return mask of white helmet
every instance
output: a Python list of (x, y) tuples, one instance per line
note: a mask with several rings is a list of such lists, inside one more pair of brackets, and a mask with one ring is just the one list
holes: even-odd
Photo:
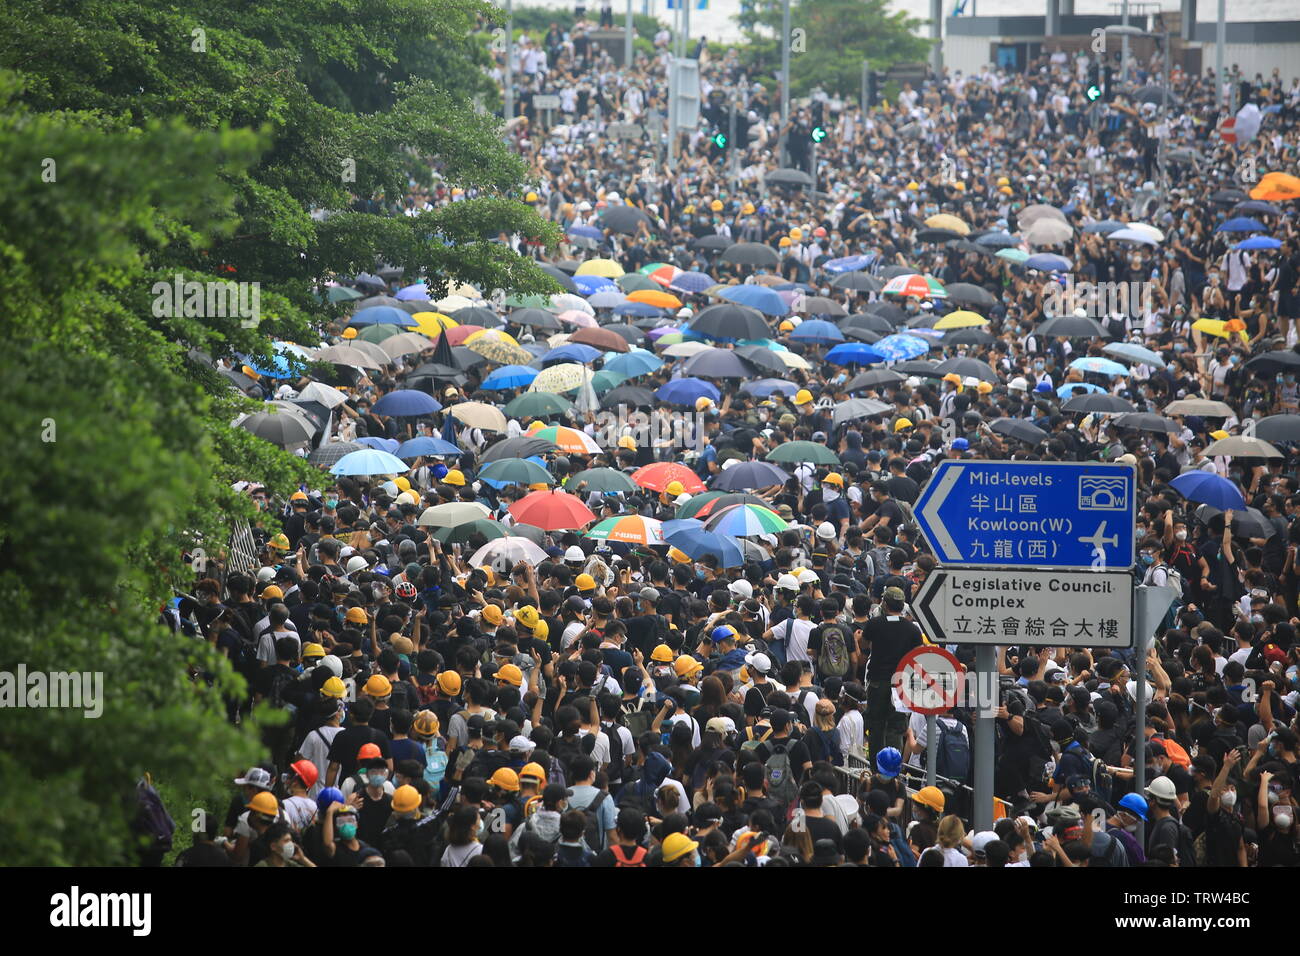
[(750, 599), (753, 595), (753, 585), (747, 580), (741, 579), (728, 583), (728, 589), (731, 594), (742, 599)]
[(816, 532), (817, 537), (824, 540), (829, 540), (835, 538), (836, 532), (832, 523), (828, 521), (824, 521), (817, 527)]
[(582, 562), (586, 560), (586, 554), (580, 546), (573, 545), (567, 548), (564, 554), (564, 560), (567, 562)]
[(343, 670), (341, 661), (339, 657), (332, 654), (328, 654), (322, 658), (318, 666), (322, 667), (330, 671), (333, 676), (341, 678)]
[(347, 574), (352, 574), (356, 572), (366, 570), (369, 566), (365, 558), (359, 555), (355, 555), (348, 560), (345, 569)]
[(274, 568), (270, 567), (261, 567), (257, 573), (257, 582), (260, 584), (266, 584), (274, 579), (276, 572)]
[(786, 573), (780, 575), (776, 586), (778, 589), (798, 592), (800, 586), (798, 581), (793, 574)]
[(674, 498), (674, 504), (680, 506), (690, 501), (693, 496), (690, 493), (684, 492)]
[(1152, 780), (1145, 790), (1146, 796), (1163, 803), (1172, 803), (1176, 801), (1177, 795), (1175, 786), (1167, 776), (1159, 776)]
[(1018, 376), (1011, 379), (1008, 385), (1009, 390), (1027, 391), (1028, 387), (1027, 381), (1023, 376)]

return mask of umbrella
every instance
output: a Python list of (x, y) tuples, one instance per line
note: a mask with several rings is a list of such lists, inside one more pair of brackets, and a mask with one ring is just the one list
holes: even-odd
[(1135, 407), (1130, 403), (1119, 397), (1105, 393), (1092, 393), (1094, 394), (1077, 395), (1069, 399), (1063, 407), (1063, 411), (1072, 412), (1114, 414), (1131, 413), (1136, 411)]
[[(559, 285), (568, 292), (577, 292), (574, 280), (562, 270), (551, 263), (535, 263), (539, 269), (556, 280)], [(593, 230), (597, 233), (593, 238), (598, 239), (603, 237), (599, 230)], [(569, 231), (574, 232), (579, 227), (575, 227)], [(580, 227), (587, 229), (592, 227)]]
[(329, 470), (333, 476), (364, 476), (380, 474), (404, 475), (409, 469), (408, 465), (392, 454), (376, 449), (363, 448), (341, 457)]
[(247, 416), (239, 423), (239, 427), (269, 442), (285, 448), (310, 442), (315, 430), (298, 415), (278, 412), (275, 408)]
[(402, 328), (392, 325), (372, 325), (364, 327), (355, 337), (360, 340), (379, 344), (391, 337), (402, 334)]
[(711, 481), (711, 488), (732, 491), (749, 490), (782, 485), (792, 477), (783, 470), (765, 461), (746, 461), (723, 469)]
[(682, 358), (688, 358), (712, 347), (704, 342), (686, 342), (680, 341), (680, 333), (674, 338), (666, 336), (659, 340), (659, 344), (668, 344), (661, 354), (675, 359)]
[(910, 296), (924, 299), (933, 298), (944, 298), (948, 295), (942, 284), (932, 276), (913, 273), (908, 273), (893, 277), (882, 287), (882, 293), (900, 296)]
[(1067, 218), (1061, 209), (1043, 203), (1034, 203), (1026, 206), (1017, 213), (1017, 221), (1023, 226), (1027, 226), (1044, 219), (1065, 222)]
[(323, 444), (309, 454), (308, 459), (309, 464), (321, 466), (331, 466), (347, 455), (360, 450), (364, 447), (354, 442), (337, 441)]
[(1300, 365), (1300, 354), (1291, 349), (1266, 352), (1247, 361), (1246, 367), (1257, 373), (1272, 374), (1279, 372), (1295, 372)]
[(626, 338), (614, 331), (604, 328), (581, 328), (570, 336), (569, 340), (570, 344), (584, 345), (605, 351), (611, 351), (625, 353), (629, 351), (629, 344)]
[(362, 293), (348, 287), (339, 285), (334, 285), (329, 287), (327, 295), (327, 300), (331, 303), (353, 301), (362, 297)]
[(982, 381), (995, 384), (998, 380), (992, 368), (987, 363), (980, 360), (968, 357), (954, 357), (946, 360), (938, 364), (934, 370), (937, 375), (942, 376), (952, 373), (965, 377), (974, 377)]
[(1235, 215), (1266, 216), (1282, 216), (1282, 210), (1273, 203), (1257, 200), (1248, 199), (1237, 203), (1231, 211)]
[(832, 417), (833, 424), (838, 425), (844, 423), (887, 413), (893, 409), (892, 405), (871, 399), (858, 398), (847, 400), (836, 405)]
[(615, 355), (611, 357), (607, 354), (604, 363), (604, 370), (616, 372), (628, 378), (632, 378), (647, 374), (654, 371), (663, 366), (663, 360), (649, 351), (642, 349), (632, 349), (620, 355)]
[(736, 348), (735, 353), (758, 368), (772, 372), (779, 376), (786, 374), (788, 367), (781, 357), (782, 354), (790, 354), (775, 352), (769, 346), (755, 345), (743, 345)]
[(878, 292), (882, 287), (880, 280), (864, 272), (852, 271), (839, 275), (830, 282), (831, 286), (836, 289), (869, 292)]
[(798, 384), (780, 379), (772, 378), (766, 378), (748, 382), (741, 386), (741, 391), (755, 396), (761, 399), (766, 399), (771, 395), (778, 392), (791, 396), (795, 395), (800, 388)]
[(1251, 198), (1248, 194), (1239, 189), (1234, 187), (1217, 190), (1209, 198), (1210, 202), (1225, 204), (1234, 204)]
[(604, 233), (601, 229), (591, 226), (579, 224), (569, 227), (566, 234), (571, 237), (587, 239), (597, 242), (601, 241), (604, 237)]
[(785, 316), (791, 311), (785, 301), (773, 290), (762, 285), (752, 284), (725, 288), (718, 295), (725, 300), (753, 308), (766, 315), (775, 316)]
[(575, 455), (592, 455), (601, 453), (601, 449), (594, 439), (585, 432), (578, 429), (557, 425), (551, 425), (530, 432), (531, 437), (544, 439), (554, 444), (564, 453)]
[(547, 330), (558, 330), (562, 327), (553, 312), (538, 308), (519, 308), (511, 311), (506, 317), (509, 322), (523, 326), (527, 326)]
[(477, 535), (489, 540), (500, 540), (508, 536), (508, 530), (497, 521), (484, 518), (480, 518), (460, 524), (442, 527), (431, 534), (434, 539), (444, 544), (467, 544)]
[(561, 361), (585, 365), (590, 363), (600, 356), (600, 351), (592, 346), (577, 344), (565, 344), (543, 352), (540, 359), (544, 362), (550, 362)]
[(706, 273), (695, 271), (678, 272), (672, 279), (669, 288), (680, 292), (694, 294), (702, 292), (716, 284), (716, 280)]
[(863, 312), (851, 315), (841, 321), (839, 325), (840, 330), (847, 335), (852, 329), (857, 328), (884, 335), (888, 335), (894, 332), (894, 326), (885, 316), (878, 313)]
[(646, 214), (636, 207), (624, 205), (611, 205), (602, 211), (600, 219), (603, 226), (614, 232), (631, 235), (636, 233), (642, 224), (650, 225), (650, 219)]
[(1205, 455), (1209, 457), (1220, 456), (1246, 458), (1285, 458), (1284, 454), (1272, 445), (1253, 436), (1235, 435), (1215, 441), (1205, 449)]
[(996, 257), (1004, 259), (1016, 264), (1022, 264), (1028, 259), (1028, 253), (1023, 250), (1016, 248), (1006, 248), (998, 250), (995, 254)]
[(1070, 362), (1068, 368), (1094, 374), (1099, 374), (1114, 377), (1131, 375), (1131, 369), (1115, 361), (1095, 356), (1084, 356)]
[[(434, 348), (434, 343), (425, 335), (407, 332), (402, 332), (385, 338), (379, 346), (388, 357), (395, 358), (399, 356), (418, 353)], [(388, 329), (392, 326), (375, 326), (374, 329)]]
[(720, 348), (708, 348), (687, 359), (683, 366), (683, 371), (689, 376), (712, 378), (733, 378), (744, 379), (751, 376), (751, 370), (734, 351)]
[(808, 441), (790, 441), (777, 446), (765, 456), (765, 460), (793, 464), (806, 462), (815, 464), (840, 465), (840, 458), (823, 443)]
[(988, 319), (974, 312), (967, 310), (957, 310), (941, 317), (934, 324), (933, 328), (937, 330), (961, 329), (988, 325)]
[(702, 249), (713, 252), (725, 250), (731, 247), (732, 243), (730, 238), (714, 234), (710, 234), (691, 240), (689, 244), (691, 248)]
[(1162, 409), (1165, 415), (1189, 415), (1214, 418), (1229, 418), (1235, 415), (1234, 410), (1224, 402), (1204, 399), (1179, 399)]
[(451, 347), (463, 346), (470, 337), (486, 330), (487, 327), (472, 323), (462, 322), (458, 326), (448, 329), (439, 336), (439, 340), (445, 340)]
[(601, 327), (617, 334), (624, 338), (630, 346), (644, 346), (648, 341), (648, 335), (636, 326), (624, 323), (603, 324)]
[(1228, 320), (1201, 318), (1193, 322), (1192, 326), (1194, 330), (1225, 339), (1230, 338), (1233, 332), (1238, 332), (1243, 343), (1248, 342), (1249, 338), (1244, 321), (1237, 319)]
[(1123, 342), (1116, 342), (1104, 346), (1102, 351), (1118, 358), (1140, 364), (1145, 364), (1157, 368), (1166, 368), (1166, 362), (1159, 354), (1151, 350), (1133, 343)]
[(882, 387), (899, 383), (905, 381), (905, 377), (893, 370), (887, 369), (873, 369), (862, 372), (849, 381), (844, 390), (850, 392), (865, 389), (878, 389)]
[(591, 382), (593, 373), (588, 367), (574, 363), (567, 363), (549, 367), (540, 372), (529, 387), (530, 391), (561, 393), (574, 391)]
[(535, 462), (520, 458), (500, 458), (485, 465), (479, 473), (479, 478), (505, 483), (526, 485), (539, 483), (554, 484), (556, 479), (545, 468)]
[[(1068, 241), (1073, 234), (1073, 229), (1065, 222), (1051, 218), (1044, 217), (1022, 230), (1023, 237), (1031, 245), (1038, 246), (1063, 244)], [(999, 250), (1000, 253), (1013, 250)]]
[(855, 255), (829, 260), (822, 264), (822, 270), (834, 274), (848, 273), (868, 268), (875, 262), (875, 255), (868, 254), (866, 255)]
[(558, 449), (554, 442), (533, 436), (521, 435), (501, 441), (491, 446), (479, 457), (483, 463), (511, 457), (528, 458), (556, 453)]
[(638, 386), (622, 385), (613, 388), (605, 393), (601, 398), (600, 403), (602, 408), (613, 408), (618, 406), (641, 407), (648, 408), (654, 405), (654, 395), (650, 390)]
[(1106, 238), (1115, 241), (1127, 241), (1150, 245), (1158, 245), (1158, 241), (1149, 233), (1145, 231), (1132, 228), (1127, 228), (1111, 232)]
[(1300, 198), (1300, 178), (1290, 174), (1274, 171), (1264, 175), (1256, 186), (1250, 190), (1249, 198), (1258, 200), (1275, 201), (1287, 201)]
[(488, 516), (487, 507), (476, 502), (452, 502), (426, 508), (417, 519), (417, 527), (452, 527), (474, 521), (481, 520)]
[(961, 240), (961, 234), (952, 230), (936, 228), (925, 228), (916, 232), (914, 237), (917, 242), (934, 244), (949, 243)]
[(299, 392), (298, 401), (311, 401), (319, 403), (330, 409), (346, 403), (347, 397), (334, 387), (317, 382), (312, 382)]
[(990, 428), (998, 433), (1035, 446), (1049, 437), (1047, 432), (1026, 421), (1009, 418), (999, 418), (990, 423)]
[(1081, 338), (1109, 338), (1109, 333), (1097, 320), (1086, 316), (1077, 316), (1072, 314), (1053, 317), (1042, 323), (1036, 330), (1039, 335), (1047, 337), (1055, 336)]
[(353, 345), (337, 345), (320, 350), (313, 357), (315, 361), (323, 362), (357, 368), (372, 369), (379, 369), (388, 362), (386, 356), (385, 363), (381, 363), (372, 358)]
[(800, 169), (788, 168), (780, 168), (764, 175), (764, 180), (767, 184), (790, 187), (801, 187), (813, 185), (813, 180), (811, 176)]
[[(844, 343), (844, 335), (837, 326), (828, 321), (820, 319), (812, 319), (800, 323), (789, 335), (790, 341), (818, 344)], [(878, 358), (874, 360), (882, 362), (883, 358)]]
[(476, 338), (466, 346), (470, 351), (495, 364), (504, 365), (527, 365), (533, 360), (534, 356), (518, 345), (502, 340), (496, 339)]
[(573, 403), (564, 397), (549, 392), (526, 392), (513, 399), (503, 407), (503, 413), (513, 418), (533, 417), (537, 418), (565, 414), (573, 408)]
[(571, 475), (565, 486), (569, 489), (608, 494), (620, 493), (629, 494), (636, 492), (637, 487), (625, 473), (612, 468), (590, 468)]
[(871, 314), (883, 317), (891, 324), (891, 329), (900, 325), (907, 319), (907, 313), (895, 302), (883, 300), (866, 304), (863, 310), (865, 314)]
[(428, 457), (457, 456), (464, 453), (462, 449), (453, 443), (435, 437), (421, 436), (404, 442), (392, 453), (397, 457), (408, 460), (423, 456)]
[(711, 554), (717, 558), (720, 566), (724, 568), (739, 567), (745, 563), (744, 553), (738, 543), (727, 536), (706, 530), (696, 522), (696, 527), (680, 527), (665, 537), (666, 543), (679, 550), (692, 559), (698, 559)]
[(1274, 238), (1261, 236), (1253, 236), (1237, 244), (1234, 248), (1247, 251), (1266, 250), (1275, 250), (1281, 247), (1282, 243), (1280, 240)]
[(1181, 474), (1170, 481), (1170, 485), (1188, 500), (1207, 504), (1221, 511), (1231, 509), (1237, 511), (1245, 510), (1247, 506), (1241, 491), (1229, 480), (1213, 473), (1199, 470)]
[(690, 330), (706, 337), (716, 339), (763, 338), (770, 334), (770, 330), (766, 321), (758, 310), (742, 305), (730, 303), (723, 303), (705, 308), (694, 317), (689, 326)]
[(401, 445), (396, 439), (391, 439), (374, 436), (367, 436), (356, 439), (357, 443), (367, 448), (377, 449), (393, 455)]
[(533, 492), (509, 506), (509, 512), (516, 520), (539, 527), (546, 531), (582, 528), (594, 520), (595, 516), (580, 499), (566, 493), (552, 490)]
[(990, 308), (995, 305), (996, 301), (995, 297), (985, 289), (972, 284), (959, 282), (946, 286), (947, 295), (949, 300), (956, 303), (977, 308)]
[(1259, 419), (1255, 425), (1254, 433), (1257, 437), (1273, 442), (1300, 442), (1300, 415), (1292, 414), (1278, 414)]
[[(619, 288), (613, 280), (602, 276), (589, 275), (574, 276), (573, 281), (579, 293), (588, 296), (588, 302), (595, 308), (603, 307), (598, 303), (591, 302), (591, 298), (597, 295), (619, 293)], [(621, 293), (618, 301), (622, 301)]]
[(657, 545), (665, 543), (662, 531), (662, 521), (638, 515), (621, 515), (602, 520), (585, 533), (587, 537), (599, 540), (606, 540), (645, 545)]
[(723, 251), (720, 257), (720, 261), (731, 264), (761, 267), (776, 267), (780, 261), (777, 251), (768, 246), (757, 243), (742, 242), (727, 246)]
[(826, 353), (825, 360), (833, 364), (842, 365), (865, 365), (885, 361), (885, 357), (868, 345), (856, 343), (847, 343), (836, 346)]
[(1019, 246), (1020, 240), (1004, 231), (994, 231), (979, 236), (974, 239), (974, 245), (994, 250), (1005, 248), (1013, 248)]
[(774, 353), (783, 364), (788, 368), (810, 371), (812, 367), (810, 363), (801, 356), (793, 352), (788, 351), (778, 351)]
[[(505, 432), (507, 428), (507, 422), (504, 414), (497, 407), (481, 402), (460, 402), (449, 407), (450, 416), (468, 426), (487, 431)], [(522, 455), (518, 457), (528, 457)]]
[(670, 404), (683, 405), (694, 405), (699, 397), (707, 397), (716, 403), (722, 399), (718, 389), (710, 383), (696, 378), (682, 378), (671, 380), (656, 390), (655, 397)]
[(942, 344), (946, 346), (953, 345), (981, 345), (990, 344), (995, 341), (994, 336), (980, 328), (962, 328), (945, 334)]
[(706, 529), (720, 534), (736, 537), (776, 533), (787, 529), (788, 525), (783, 519), (768, 507), (752, 504), (737, 504), (715, 511), (705, 524)]
[(887, 361), (905, 360), (915, 358), (928, 352), (930, 344), (923, 339), (913, 335), (901, 334), (890, 334), (871, 345), (873, 349), (885, 357)]
[(1109, 394), (1100, 386), (1093, 383), (1068, 382), (1056, 388), (1056, 394), (1063, 399), (1068, 399), (1076, 395), (1097, 394)]
[(628, 301), (637, 302), (661, 309), (679, 309), (682, 305), (681, 299), (668, 292), (656, 289), (638, 289), (627, 294)]
[(392, 325), (403, 327), (411, 325), (411, 314), (402, 309), (387, 305), (376, 305), (360, 309), (351, 316), (347, 324), (351, 326), (382, 325)]
[(372, 412), (377, 415), (399, 417), (415, 417), (430, 414), (441, 410), (443, 406), (428, 394), (422, 391), (411, 389), (397, 389), (386, 394), (376, 401), (372, 407)]
[(1238, 217), (1227, 220), (1216, 227), (1215, 232), (1238, 233), (1261, 232), (1267, 231), (1267, 227), (1262, 223), (1247, 217)]
[(574, 280), (576, 284), (579, 276), (596, 276), (609, 279), (617, 279), (625, 274), (623, 267), (613, 260), (605, 258), (598, 258), (584, 261), (576, 270)]
[[(495, 572), (508, 573), (518, 564), (524, 562), (536, 565), (548, 559), (545, 550), (525, 537), (514, 535), (508, 535), (490, 541), (474, 553), (468, 561), (472, 567), (490, 566)], [(519, 529), (517, 525), (508, 530), (515, 531)]]
[(704, 484), (695, 472), (683, 465), (673, 462), (657, 462), (641, 467), (632, 473), (631, 479), (637, 486), (661, 493), (673, 482), (680, 482), (685, 492), (692, 494), (706, 490)]
[(1023, 264), (1027, 268), (1045, 272), (1067, 272), (1073, 267), (1070, 260), (1062, 256), (1048, 253), (1039, 253), (1028, 257)]
[(538, 376), (538, 370), (525, 365), (506, 365), (496, 369), (483, 380), (480, 387), (486, 390), (503, 390), (526, 387)]
[(940, 213), (931, 216), (924, 220), (924, 224), (930, 228), (949, 230), (957, 233), (962, 236), (970, 235), (970, 227), (965, 221), (955, 215), (944, 213)]
[(1082, 231), (1086, 233), (1094, 233), (1106, 235), (1119, 230), (1125, 228), (1125, 224), (1116, 220), (1109, 219), (1099, 221), (1090, 223), (1084, 226)]
[(1177, 433), (1181, 431), (1181, 426), (1172, 420), (1156, 414), (1138, 412), (1121, 415), (1112, 420), (1112, 424), (1119, 427), (1158, 433)]

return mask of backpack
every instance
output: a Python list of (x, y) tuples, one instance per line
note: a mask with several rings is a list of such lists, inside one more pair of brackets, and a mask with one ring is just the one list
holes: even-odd
[(584, 810), (586, 817), (586, 828), (584, 834), (585, 845), (597, 854), (604, 848), (605, 834), (600, 825), (600, 815), (599, 811), (604, 802), (609, 796), (608, 792), (602, 791), (596, 797)]
[(796, 798), (798, 791), (786, 745), (774, 745), (772, 754), (764, 764), (764, 772), (768, 796), (784, 811)]
[(448, 761), (448, 756), (441, 741), (435, 739), (426, 745), (426, 765), (423, 778), (432, 786), (436, 788), (440, 787), (444, 778)]
[(670, 631), (667, 620), (663, 615), (657, 613), (652, 616), (652, 625), (651, 630), (654, 645), (667, 644), (670, 636)]
[(642, 699), (638, 698), (635, 709), (629, 709), (624, 704), (623, 715), (624, 724), (633, 736), (634, 741), (638, 741), (643, 734), (650, 729), (653, 719), (653, 714), (642, 706)]
[(971, 755), (969, 741), (959, 728), (953, 728), (944, 718), (936, 718), (936, 728), (938, 735), (936, 765), (936, 774), (959, 783), (965, 783), (969, 776), (971, 765)]
[(1112, 794), (1113, 778), (1104, 762), (1092, 755), (1088, 750), (1082, 749), (1081, 755), (1089, 766), (1088, 776), (1092, 793), (1104, 801), (1109, 802)]
[(826, 755), (825, 759), (834, 766), (843, 766), (843, 756), (841, 752), (836, 734), (815, 727), (813, 731), (821, 742)]
[(298, 709), (288, 700), (285, 694), (286, 689), (295, 681), (296, 677), (293, 673), (281, 669), (277, 666), (275, 675), (273, 676), (266, 700), (273, 707), (286, 710), (292, 714)]
[(157, 790), (153, 787), (150, 775), (146, 774), (138, 783), (136, 791), (137, 812), (131, 828), (137, 833), (152, 839), (151, 851), (167, 853), (172, 848), (173, 836), (176, 826), (169, 814)]
[(417, 683), (416, 688), (417, 698), (419, 703), (420, 709), (431, 709), (436, 699), (437, 689), (436, 681), (432, 681), (427, 684), (421, 684)]
[(562, 735), (556, 737), (552, 744), (552, 757), (565, 767), (566, 771), (572, 760), (583, 753), (581, 738), (576, 736), (572, 737)]
[(822, 627), (821, 646), (817, 661), (818, 672), (824, 678), (845, 676), (849, 671), (850, 661), (846, 637), (843, 628), (837, 624), (829, 624)]
[(611, 850), (615, 863), (615, 867), (646, 867), (647, 851), (645, 847), (636, 846), (629, 855), (625, 847), (615, 845)]
[[(1178, 867), (1196, 867), (1200, 865), (1197, 854), (1196, 841), (1190, 829), (1175, 818), (1170, 816), (1161, 820), (1156, 826), (1161, 827), (1167, 824), (1177, 828), (1175, 845), (1177, 856)], [(1155, 840), (1156, 832), (1153, 827), (1152, 836), (1152, 842)]]
[(1108, 832), (1094, 835), (1094, 849), (1098, 837), (1105, 836), (1107, 841), (1105, 851), (1099, 856), (1095, 855), (1089, 865), (1113, 868), (1129, 867), (1128, 853), (1123, 843), (1115, 836)]
[(741, 751), (751, 751), (755, 750), (764, 742), (765, 742), (773, 731), (770, 726), (761, 737), (757, 738), (753, 737), (754, 727), (746, 727), (746, 739), (741, 745)]
[(621, 736), (618, 731), (620, 726), (616, 724), (601, 725), (601, 730), (606, 733), (609, 743), (609, 752), (610, 756), (608, 773), (612, 784), (621, 782), (625, 764), (625, 755)]

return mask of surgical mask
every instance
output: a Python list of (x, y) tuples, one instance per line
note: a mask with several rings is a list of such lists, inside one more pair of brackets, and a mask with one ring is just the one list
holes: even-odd
[(285, 861), (290, 860), (295, 856), (296, 850), (295, 845), (291, 840), (280, 845), (280, 852), (281, 856)]
[(325, 503), (327, 508), (334, 509), (338, 504), (338, 498), (331, 498), (327, 499)]
[(339, 835), (344, 841), (349, 841), (356, 837), (357, 829), (357, 823), (343, 823), (338, 826)]
[(1233, 790), (1228, 790), (1221, 794), (1220, 799), (1222, 806), (1228, 809), (1232, 809), (1236, 805), (1237, 793)]
[(368, 774), (368, 779), (371, 786), (379, 787), (383, 785), (387, 778), (387, 771), (380, 771)]
[(1273, 819), (1276, 826), (1279, 830), (1286, 831), (1291, 827), (1292, 819), (1289, 806), (1285, 807), (1276, 808)]
[(1132, 823), (1123, 825), (1123, 830), (1129, 833), (1135, 833), (1137, 829), (1137, 823), (1136, 822)]
[(1154, 556), (1150, 554), (1141, 554), (1141, 561), (1143, 565), (1149, 566), (1153, 565), (1154, 561)]
[(1180, 530), (1175, 532), (1175, 536), (1176, 540), (1181, 541), (1185, 541), (1187, 538), (1187, 530)]

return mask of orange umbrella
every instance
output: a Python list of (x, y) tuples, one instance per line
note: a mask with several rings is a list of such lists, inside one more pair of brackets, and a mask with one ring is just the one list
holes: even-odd
[(671, 462), (657, 462), (638, 469), (630, 476), (635, 485), (662, 493), (670, 483), (676, 481), (682, 484), (684, 492), (692, 494), (705, 491), (706, 487), (696, 473), (683, 465)]
[(517, 501), (508, 508), (518, 522), (539, 527), (546, 531), (576, 529), (584, 527), (597, 517), (578, 497), (559, 491), (535, 491)]
[(639, 302), (656, 308), (671, 309), (681, 308), (682, 304), (681, 300), (676, 296), (664, 291), (644, 289), (631, 292), (627, 297), (628, 301)]
[(1300, 177), (1280, 172), (1271, 172), (1266, 174), (1250, 192), (1251, 199), (1270, 201), (1287, 201), (1300, 198)]

